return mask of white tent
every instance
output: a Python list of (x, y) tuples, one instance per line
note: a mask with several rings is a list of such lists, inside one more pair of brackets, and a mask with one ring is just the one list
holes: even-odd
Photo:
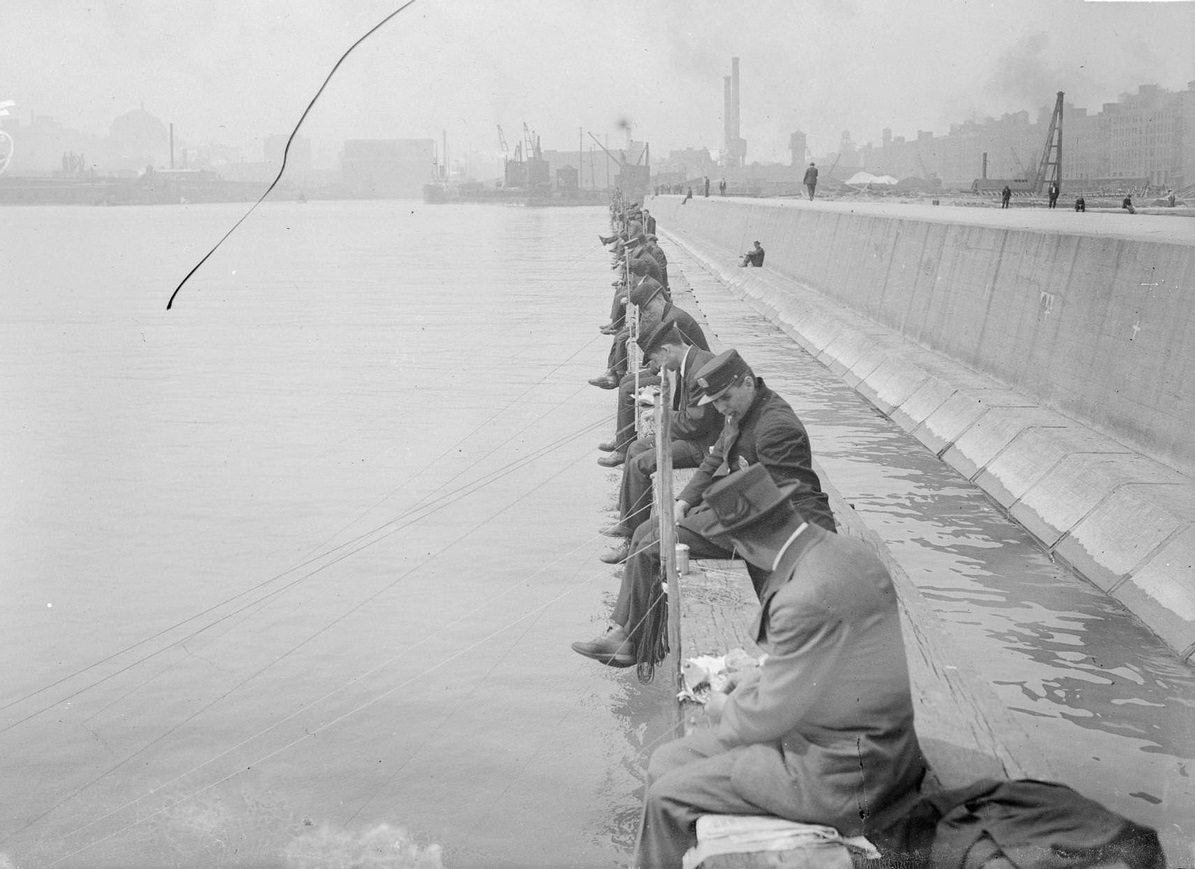
[(883, 186), (890, 186), (898, 183), (897, 179), (889, 175), (883, 175), (879, 176), (863, 171), (856, 173), (843, 183), (854, 187), (865, 188), (872, 185)]

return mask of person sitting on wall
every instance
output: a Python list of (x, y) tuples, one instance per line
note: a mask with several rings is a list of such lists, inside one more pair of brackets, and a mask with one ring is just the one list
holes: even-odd
[(870, 546), (857, 538), (834, 534), (806, 521), (789, 499), (795, 485), (778, 486), (764, 466), (756, 464), (711, 485), (704, 495), (714, 518), (709, 532), (730, 538), (738, 555), (769, 576), (760, 593), (761, 608), (749, 633), (768, 654), (761, 665), (728, 693), (712, 692), (705, 708), (716, 726), (664, 744), (651, 755), (635, 866), (654, 869), (680, 868), (685, 851), (696, 843), (695, 824), (701, 814), (769, 815), (837, 828), (844, 836), (875, 835), (915, 806), (926, 765), (914, 728), (914, 713), (897, 597), (889, 573)]
[(1131, 195), (1126, 195), (1122, 202), (1121, 208), (1131, 214), (1135, 214), (1136, 212), (1131, 200)]
[[(673, 468), (694, 468), (700, 465), (722, 430), (724, 419), (711, 404), (700, 404), (702, 390), (697, 381), (697, 373), (715, 354), (686, 342), (675, 322), (661, 322), (651, 331), (640, 336), (639, 343), (645, 359), (658, 369), (677, 371), (678, 381), (669, 413), (671, 438), (670, 445)], [(621, 563), (628, 554), (630, 538), (639, 524), (648, 519), (652, 497), (652, 475), (656, 472), (657, 460), (654, 438), (641, 438), (632, 442), (627, 450), (619, 496), (619, 522), (601, 532), (607, 536), (621, 538), (617, 547), (600, 558), (608, 563)]]
[[(717, 480), (759, 464), (786, 492), (793, 505), (811, 522), (832, 533), (836, 527), (828, 498), (813, 467), (808, 433), (790, 405), (759, 378), (733, 348), (714, 357), (696, 373), (703, 395), (698, 404), (711, 404), (725, 417), (722, 432), (690, 481), (671, 506), (677, 525), (677, 542), (690, 546), (690, 558), (733, 558), (733, 541), (708, 529), (713, 516), (702, 502), (704, 492)], [(662, 635), (655, 632), (662, 622), (652, 617), (662, 611), (659, 595), (660, 553), (659, 522), (643, 521), (632, 535), (619, 594), (612, 613), (610, 629), (596, 640), (572, 643), (572, 650), (612, 667), (652, 666), (663, 659)], [(748, 571), (758, 594), (766, 582), (767, 569), (748, 564)]]
[(754, 249), (745, 253), (740, 263), (740, 267), (745, 267), (749, 266), (756, 267), (762, 267), (764, 260), (765, 252), (758, 240), (754, 242)]
[[(627, 449), (634, 439), (635, 405), (635, 372), (628, 370), (626, 342), (630, 334), (625, 330), (616, 337), (608, 362), (608, 372), (588, 382), (602, 388), (618, 390), (616, 404), (616, 430), (614, 439), (599, 445), (600, 450), (609, 454), (599, 459), (598, 464), (607, 467), (617, 467), (625, 461)], [(673, 304), (661, 284), (649, 278), (644, 278), (630, 293), (629, 302), (639, 309), (639, 335), (647, 335), (661, 322), (675, 323), (686, 343), (707, 351), (710, 347), (703, 331), (692, 315)], [(645, 362), (638, 379), (640, 386), (658, 383), (655, 370)]]

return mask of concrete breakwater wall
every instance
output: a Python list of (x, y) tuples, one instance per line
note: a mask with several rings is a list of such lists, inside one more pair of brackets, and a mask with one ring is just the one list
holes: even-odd
[[(1155, 219), (1189, 229), (1186, 245), (1105, 233), (1044, 231), (1019, 220), (1015, 211), (987, 211), (1004, 218), (1004, 225), (949, 222), (950, 211), (973, 217), (977, 209), (934, 209), (921, 206), (844, 206), (840, 204), (697, 198), (680, 207), (680, 197), (659, 197), (648, 202), (667, 228), (683, 232), (685, 237), (741, 253), (759, 238), (767, 251), (766, 266), (813, 289), (931, 349), (957, 360), (1190, 475), (1195, 469), (1195, 228), (1184, 218)], [(1080, 215), (1055, 211), (1048, 216), (1114, 227), (1129, 215)]]
[[(1195, 241), (1181, 241), (1183, 221), (1160, 219), (1169, 239), (1134, 238), (1110, 231), (1119, 215), (1104, 215), (1107, 233), (1060, 231), (1049, 223), (1098, 216), (1043, 212), (1024, 216), (968, 214), (977, 210), (758, 201), (656, 197), (647, 203), (665, 230), (891, 418), (986, 492), (1060, 558), (1134, 611), (1184, 659), (1195, 655), (1195, 440)], [(767, 250), (765, 269), (739, 269), (737, 257), (758, 238)], [(957, 223), (942, 215), (959, 211)]]

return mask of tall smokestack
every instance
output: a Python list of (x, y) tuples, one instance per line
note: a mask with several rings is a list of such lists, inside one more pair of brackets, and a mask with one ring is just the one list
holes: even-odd
[(731, 102), (732, 106), (731, 123), (732, 138), (736, 140), (740, 137), (740, 90), (739, 57), (732, 57), (731, 70)]
[(723, 166), (739, 168), (745, 165), (746, 142), (740, 137), (740, 92), (739, 57), (731, 57), (731, 75), (724, 77), (724, 129)]
[(723, 147), (725, 152), (729, 154), (731, 147), (731, 143), (734, 137), (732, 122), (735, 113), (735, 109), (733, 103), (732, 80), (731, 76), (724, 76), (724, 109), (723, 113), (724, 125), (724, 132)]

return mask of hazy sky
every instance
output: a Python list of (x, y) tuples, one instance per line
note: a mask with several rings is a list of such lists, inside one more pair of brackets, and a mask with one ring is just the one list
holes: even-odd
[[(496, 124), (502, 124), (512, 147), (525, 121), (547, 148), (573, 149), (581, 127), (620, 144), (624, 121), (660, 155), (677, 146), (722, 144), (722, 80), (733, 56), (741, 57), (742, 125), (750, 160), (785, 159), (789, 132), (802, 128), (815, 152), (830, 150), (844, 129), (858, 142), (878, 141), (883, 126), (911, 138), (919, 128), (944, 133), (952, 122), (1052, 104), (1055, 91), (1094, 111), (1143, 82), (1181, 91), (1195, 76), (1195, 2), (1085, 2), (1081, 0), (760, 0), (419, 0), (349, 55), (302, 130), (319, 145), (354, 137), (435, 137), (446, 129), (453, 152), (497, 150)], [(215, 141), (244, 147), (248, 158), (259, 158), (261, 137), (290, 130), (341, 53), (402, 0), (4, 0), (0, 24), (0, 100), (15, 99), (23, 122), (31, 110), (88, 132), (105, 133), (112, 118), (143, 103), (190, 145)]]

